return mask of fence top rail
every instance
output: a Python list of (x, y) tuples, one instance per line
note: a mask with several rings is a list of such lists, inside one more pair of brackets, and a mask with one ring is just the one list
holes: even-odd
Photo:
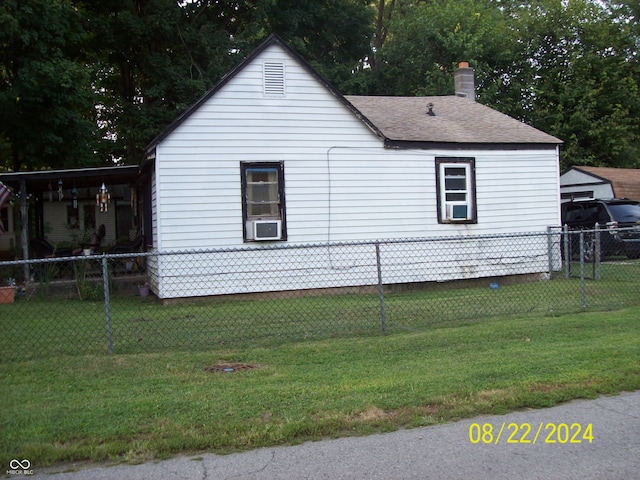
[(393, 238), (361, 241), (327, 242), (303, 244), (266, 244), (258, 246), (227, 247), (223, 248), (157, 251), (122, 253), (114, 254), (106, 252), (87, 256), (83, 255), (23, 260), (1, 261), (0, 266), (49, 263), (85, 260), (119, 259), (137, 257), (147, 257), (180, 255), (197, 253), (202, 254), (233, 253), (298, 249), (298, 250), (324, 248), (332, 248), (354, 246), (394, 245), (443, 242), (460, 242), (479, 241), (497, 239), (543, 237), (556, 236), (562, 233), (562, 226), (551, 226), (546, 232), (531, 232), (473, 235), (438, 236), (394, 239)]
[[(532, 237), (541, 237), (556, 236), (563, 233), (559, 230), (554, 232), (549, 231), (541, 232), (530, 232), (503, 234), (469, 235), (443, 236), (388, 239), (383, 239), (356, 241), (330, 242), (299, 244), (267, 244), (259, 246), (233, 247), (206, 249), (155, 251), (153, 255), (177, 255), (191, 253), (222, 253), (252, 251), (287, 250), (290, 249), (311, 249), (333, 247), (355, 246), (404, 244), (425, 243), (450, 242), (462, 242), (483, 240), (513, 238)], [(560, 229), (563, 227), (551, 227)]]

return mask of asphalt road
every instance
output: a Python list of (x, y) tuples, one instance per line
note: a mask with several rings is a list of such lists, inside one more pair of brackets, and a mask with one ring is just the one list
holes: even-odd
[(183, 480), (367, 479), (448, 479), (516, 479), (576, 479), (621, 480), (640, 479), (640, 391), (590, 400), (576, 401), (548, 409), (521, 411), (502, 416), (484, 416), (447, 424), (364, 437), (346, 438), (305, 443), (297, 446), (265, 448), (225, 456), (210, 454), (177, 457), (169, 460), (138, 465), (93, 466), (69, 465), (48, 469), (39, 469), (32, 464), (33, 475), (23, 478), (57, 480)]

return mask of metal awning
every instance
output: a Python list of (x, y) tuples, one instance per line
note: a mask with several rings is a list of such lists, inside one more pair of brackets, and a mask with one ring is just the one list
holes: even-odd
[(131, 166), (123, 166), (54, 170), (11, 172), (0, 173), (0, 181), (12, 187), (15, 193), (20, 187), (22, 181), (24, 181), (28, 193), (39, 192), (48, 190), (50, 184), (54, 184), (54, 188), (57, 188), (57, 181), (61, 180), (66, 183), (72, 181), (77, 188), (98, 187), (103, 182), (108, 185), (132, 185), (137, 183), (139, 168), (136, 164)]

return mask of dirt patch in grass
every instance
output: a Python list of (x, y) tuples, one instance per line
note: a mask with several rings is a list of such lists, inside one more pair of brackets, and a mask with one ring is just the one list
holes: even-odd
[(544, 382), (539, 382), (531, 386), (530, 391), (535, 392), (550, 393), (561, 390), (566, 386), (559, 384), (552, 384)]
[(364, 422), (372, 422), (380, 420), (386, 420), (393, 416), (393, 412), (387, 412), (375, 406), (369, 406), (363, 411), (359, 412), (355, 415), (356, 420)]
[(483, 390), (476, 393), (477, 400), (482, 403), (493, 402), (498, 401), (502, 401), (507, 398), (512, 398), (516, 393), (516, 388), (508, 388), (506, 389), (495, 389)]
[(205, 371), (212, 373), (233, 373), (239, 371), (244, 371), (261, 368), (260, 366), (255, 364), (239, 363), (218, 363), (205, 368)]

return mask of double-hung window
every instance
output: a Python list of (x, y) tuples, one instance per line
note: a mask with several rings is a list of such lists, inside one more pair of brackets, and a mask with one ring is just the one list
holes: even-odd
[(285, 204), (284, 199), (284, 165), (281, 161), (276, 163), (268, 162), (257, 162), (253, 163), (243, 162), (241, 166), (243, 209), (244, 241), (286, 240)]
[(436, 162), (436, 173), (438, 197), (438, 223), (476, 223), (477, 219), (475, 179), (475, 162), (474, 158), (444, 157), (437, 157)]

